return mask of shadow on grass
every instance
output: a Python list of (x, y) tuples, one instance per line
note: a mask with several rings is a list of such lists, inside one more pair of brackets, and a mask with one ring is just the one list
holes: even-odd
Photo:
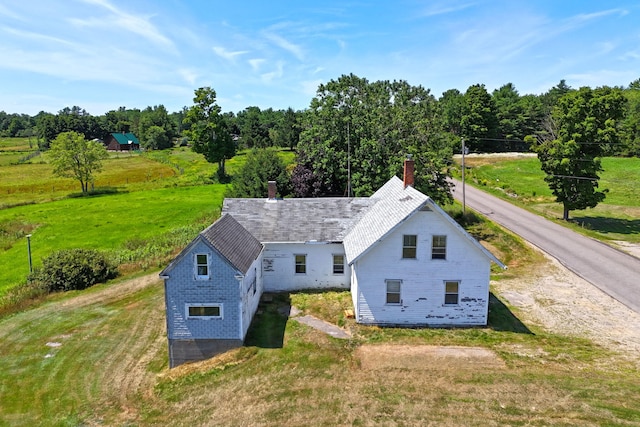
[(128, 193), (128, 190), (123, 190), (117, 187), (100, 187), (89, 191), (85, 193), (79, 192), (70, 194), (66, 197), (71, 198), (95, 197), (116, 194)]
[(245, 341), (245, 346), (253, 346), (263, 348), (283, 348), (285, 330), (287, 322), (289, 318), (289, 312), (291, 305), (291, 301), (288, 293), (267, 293), (262, 296), (257, 312), (248, 331)]
[(529, 328), (521, 322), (501, 300), (492, 293), (490, 293), (489, 300), (488, 327), (497, 331), (506, 331), (533, 335)]
[(606, 234), (608, 233), (625, 234), (640, 234), (640, 219), (632, 219), (614, 218), (597, 216), (586, 216), (584, 217), (576, 217), (572, 218), (572, 222), (584, 228)]

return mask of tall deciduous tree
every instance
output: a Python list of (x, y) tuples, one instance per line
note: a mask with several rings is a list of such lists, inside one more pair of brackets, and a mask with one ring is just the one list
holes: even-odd
[(545, 179), (557, 201), (563, 204), (563, 218), (568, 221), (570, 211), (592, 208), (605, 199), (605, 191), (598, 191), (599, 172), (603, 170), (600, 159), (609, 144), (617, 144), (619, 140), (618, 123), (622, 117), (625, 99), (620, 89), (605, 87), (593, 89), (583, 87), (576, 91), (569, 92), (559, 99), (552, 113), (553, 121), (555, 125), (555, 138), (540, 141), (536, 148), (542, 169), (548, 175)]
[(317, 93), (304, 117), (304, 123), (298, 146), (298, 165), (293, 173), (292, 179), (295, 193), (299, 196), (344, 195), (368, 196), (384, 184), (390, 177), (401, 173), (403, 161), (407, 154), (412, 154), (416, 162), (416, 188), (423, 190), (436, 201), (446, 201), (450, 198), (449, 187), (446, 181), (446, 165), (451, 160), (452, 148), (441, 121), (436, 100), (427, 90), (420, 86), (412, 86), (404, 81), (369, 81), (351, 74), (319, 86)]
[(160, 105), (152, 107), (148, 107), (141, 112), (137, 131), (142, 146), (147, 149), (164, 149), (172, 147), (172, 140), (176, 134), (175, 130), (176, 126), (174, 122), (163, 105)]
[(102, 161), (109, 156), (106, 149), (102, 143), (95, 141), (87, 141), (83, 134), (71, 131), (61, 133), (50, 143), (49, 157), (54, 169), (54, 174), (58, 176), (74, 178), (80, 182), (83, 193), (87, 193), (89, 184), (93, 182), (93, 175), (101, 170), (102, 166)]
[(205, 159), (209, 162), (218, 164), (218, 175), (221, 179), (226, 177), (225, 166), (225, 160), (232, 158), (235, 154), (235, 144), (229, 132), (224, 118), (220, 113), (221, 109), (216, 102), (216, 93), (211, 87), (203, 87), (195, 90), (194, 105), (187, 110), (184, 121), (190, 125), (190, 129), (185, 132), (191, 141), (193, 151), (204, 155)]
[(232, 182), (232, 189), (229, 194), (230, 197), (267, 197), (268, 189), (268, 181), (276, 181), (277, 195), (281, 197), (289, 196), (291, 189), (290, 179), (283, 161), (273, 149), (253, 149), (248, 155), (244, 165), (238, 174), (234, 174)]
[(170, 148), (173, 145), (166, 131), (163, 127), (153, 125), (146, 129), (144, 138), (141, 142), (142, 146), (146, 149), (154, 150)]
[(640, 79), (637, 79), (630, 83), (628, 88), (624, 92), (627, 100), (625, 112), (625, 117), (623, 123), (623, 144), (620, 150), (613, 151), (615, 154), (619, 154), (627, 156), (640, 156)]

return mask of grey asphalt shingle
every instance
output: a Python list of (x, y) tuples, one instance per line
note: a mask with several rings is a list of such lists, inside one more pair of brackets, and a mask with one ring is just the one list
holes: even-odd
[(207, 241), (236, 268), (243, 273), (247, 272), (253, 262), (259, 255), (263, 246), (257, 239), (230, 215), (222, 215), (218, 220), (202, 232), (201, 236)]
[(313, 198), (281, 199), (274, 201), (253, 198), (249, 199), (233, 198), (228, 198), (224, 200), (222, 212), (232, 215), (241, 225), (252, 233), (255, 238), (262, 242), (306, 242), (310, 241), (329, 242), (341, 242), (352, 227), (375, 202), (372, 198), (332, 198)]

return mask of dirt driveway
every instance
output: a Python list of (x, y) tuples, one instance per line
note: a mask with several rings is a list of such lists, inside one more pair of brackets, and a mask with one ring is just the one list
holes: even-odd
[(603, 346), (618, 351), (627, 357), (640, 361), (640, 315), (627, 307), (588, 282), (571, 272), (550, 256), (543, 270), (526, 277), (502, 280), (493, 284), (495, 292), (501, 299), (505, 300), (518, 311), (517, 315), (525, 323), (533, 323), (541, 326), (550, 331), (565, 335), (586, 337)]

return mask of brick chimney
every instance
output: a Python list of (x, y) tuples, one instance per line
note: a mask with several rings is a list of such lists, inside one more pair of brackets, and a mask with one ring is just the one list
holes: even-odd
[(414, 185), (414, 160), (412, 160), (411, 155), (407, 155), (407, 157), (404, 162), (404, 187), (410, 186), (413, 187)]
[(277, 200), (276, 199), (276, 192), (277, 194), (276, 187), (276, 181), (268, 181), (268, 200), (273, 201)]

